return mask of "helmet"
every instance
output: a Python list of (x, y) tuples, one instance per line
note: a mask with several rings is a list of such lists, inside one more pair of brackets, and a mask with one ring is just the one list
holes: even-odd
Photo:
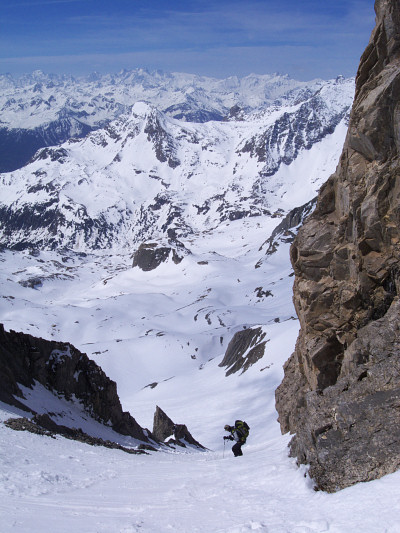
[(230, 431), (230, 426), (229, 425), (225, 425), (224, 428), (226, 431)]

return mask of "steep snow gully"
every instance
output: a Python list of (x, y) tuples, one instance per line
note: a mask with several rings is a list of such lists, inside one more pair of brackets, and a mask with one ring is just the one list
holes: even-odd
[(220, 442), (217, 451), (193, 454), (156, 454), (140, 457), (102, 448), (94, 448), (63, 439), (53, 439), (14, 432), (0, 425), (1, 444), (7, 441), (7, 456), (1, 455), (1, 490), (0, 512), (3, 532), (39, 532), (43, 531), (99, 533), (104, 532), (212, 532), (241, 533), (251, 531), (282, 533), (344, 532), (357, 531), (396, 533), (400, 527), (398, 508), (399, 475), (395, 474), (369, 484), (360, 485), (333, 495), (313, 491), (303, 472), (287, 459), (285, 444), (271, 418), (271, 428), (261, 440), (254, 430), (243, 457), (235, 459), (227, 450), (224, 457)]

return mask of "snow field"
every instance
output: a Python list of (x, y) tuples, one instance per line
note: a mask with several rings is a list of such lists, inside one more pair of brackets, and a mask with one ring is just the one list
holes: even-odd
[[(151, 429), (155, 408), (158, 404), (174, 422), (186, 424), (194, 437), (208, 448), (209, 452), (177, 451), (138, 456), (99, 447), (93, 447), (60, 437), (54, 438), (13, 431), (0, 423), (0, 533), (40, 533), (44, 531), (86, 533), (246, 533), (253, 530), (265, 533), (397, 533), (400, 529), (400, 473), (330, 495), (314, 491), (304, 468), (299, 469), (287, 455), (288, 435), (281, 436), (273, 395), (283, 376), (282, 366), (293, 350), (299, 327), (293, 311), (291, 270), (288, 260), (288, 245), (281, 244), (277, 253), (267, 259), (259, 249), (278, 221), (250, 219), (227, 224), (218, 230), (194, 238), (190, 245), (197, 254), (185, 258), (178, 266), (170, 262), (147, 274), (131, 267), (130, 256), (101, 254), (84, 257), (45, 252), (36, 257), (24, 253), (4, 252), (0, 255), (1, 277), (0, 317), (6, 328), (70, 342), (97, 361), (117, 385), (122, 404), (142, 426)], [(237, 373), (226, 377), (224, 368), (219, 367), (230, 339), (243, 327), (261, 326), (266, 333), (266, 355), (243, 374)], [(223, 426), (239, 418), (246, 420), (252, 429), (242, 457), (234, 458), (228, 442), (224, 451)], [(104, 436), (108, 429), (96, 427), (84, 418), (78, 406), (52, 403), (50, 408), (62, 414), (62, 424), (80, 424), (94, 436)], [(42, 285), (34, 289), (19, 284), (34, 275), (44, 277)], [(1, 404), (0, 420), (24, 414)], [(34, 389), (36, 408), (44, 409), (44, 390)], [(258, 298), (254, 289), (271, 290), (272, 296)], [(254, 267), (261, 257), (261, 268)], [(157, 382), (154, 388), (145, 386)]]
[[(286, 455), (285, 445), (289, 438), (278, 435), (279, 431), (270, 430), (268, 440), (254, 445), (252, 434), (241, 458), (234, 458), (227, 445), (224, 455), (221, 443), (218, 451), (202, 453), (157, 453), (147, 456), (131, 456), (119, 451), (92, 447), (62, 438), (54, 439), (13, 431), (0, 424), (1, 455), (0, 498), (1, 532), (29, 533), (45, 531), (95, 533), (109, 532), (180, 533), (242, 533), (253, 531), (268, 533), (347, 533), (351, 531), (374, 533), (396, 533), (400, 527), (400, 518), (398, 502), (400, 475), (396, 473), (377, 481), (350, 488), (333, 495), (313, 491), (311, 483)], [(1, 418), (9, 416), (8, 408), (2, 405)]]

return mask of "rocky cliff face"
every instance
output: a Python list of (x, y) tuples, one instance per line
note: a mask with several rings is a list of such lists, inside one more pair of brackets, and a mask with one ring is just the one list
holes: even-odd
[[(24, 395), (21, 386), (31, 389), (38, 383), (42, 385), (48, 390), (68, 401), (73, 400), (82, 404), (87, 415), (102, 423), (112, 427), (115, 431), (123, 435), (128, 435), (145, 442), (149, 441), (146, 433), (128, 412), (123, 412), (118, 396), (115, 382), (111, 381), (97, 364), (68, 343), (55, 342), (12, 331), (6, 332), (0, 323), (0, 401), (26, 409), (35, 413), (35, 408), (22, 402)], [(55, 413), (48, 413), (51, 417)]]
[(337, 170), (320, 191), (316, 209), (303, 226), (291, 248), (291, 259), (295, 271), (294, 300), (301, 327), (295, 351), (285, 366), (285, 377), (276, 394), (276, 402), (282, 431), (296, 433), (290, 444), (292, 455), (297, 456), (299, 462), (311, 465), (309, 472), (320, 489), (334, 491), (360, 481), (368, 481), (400, 468), (400, 353), (399, 349), (400, 231), (400, 6), (397, 0), (375, 0), (376, 26), (361, 61), (357, 76), (355, 98), (344, 148)]

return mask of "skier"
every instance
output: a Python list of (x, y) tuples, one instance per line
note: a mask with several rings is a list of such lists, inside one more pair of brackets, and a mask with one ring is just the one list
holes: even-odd
[(224, 425), (224, 430), (230, 432), (230, 436), (223, 436), (224, 440), (234, 440), (237, 442), (232, 446), (232, 451), (235, 457), (244, 455), (243, 454), (241, 447), (246, 443), (246, 440), (249, 434), (249, 427), (246, 422), (239, 420), (235, 420), (235, 426)]

